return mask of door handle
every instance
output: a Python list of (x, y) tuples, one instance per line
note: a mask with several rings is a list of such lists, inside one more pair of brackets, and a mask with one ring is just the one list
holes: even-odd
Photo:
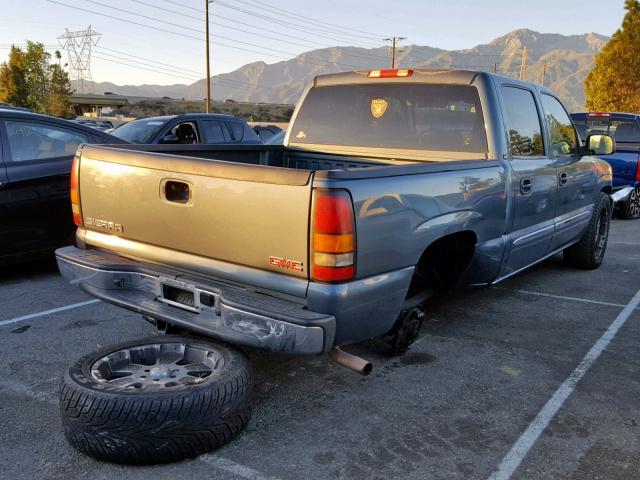
[(184, 182), (173, 180), (169, 180), (164, 183), (163, 191), (165, 199), (169, 202), (181, 204), (189, 204), (192, 197), (192, 193), (189, 184)]
[(566, 184), (568, 180), (568, 176), (566, 172), (561, 172), (563, 173), (560, 173), (558, 178), (559, 180), (559, 185), (561, 186)]
[(520, 192), (522, 195), (526, 195), (530, 193), (531, 193), (532, 187), (532, 180), (529, 178), (522, 178), (520, 181)]

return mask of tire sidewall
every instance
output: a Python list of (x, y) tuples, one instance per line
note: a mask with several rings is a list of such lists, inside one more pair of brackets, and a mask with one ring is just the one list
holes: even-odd
[(597, 203), (597, 207), (594, 211), (593, 220), (596, 226), (603, 209), (606, 211), (606, 235), (605, 242), (603, 246), (601, 254), (599, 256), (596, 250), (596, 244), (598, 240), (598, 229), (594, 229), (594, 237), (592, 240), (592, 255), (594, 264), (598, 266), (603, 262), (605, 256), (608, 243), (609, 232), (611, 224), (612, 214), (612, 210), (611, 201), (608, 195), (602, 193), (599, 198)]

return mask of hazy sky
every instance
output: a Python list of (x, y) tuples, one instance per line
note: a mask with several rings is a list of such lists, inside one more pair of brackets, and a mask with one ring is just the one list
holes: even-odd
[[(610, 35), (620, 26), (624, 13), (623, 0), (452, 0), (448, 1), (410, 0), (214, 0), (210, 8), (212, 43), (213, 74), (227, 72), (253, 61), (278, 62), (313, 48), (341, 45), (353, 45), (367, 47), (383, 46), (383, 37), (395, 35), (407, 37), (406, 43), (453, 49), (469, 48), (489, 41), (517, 28), (527, 28), (546, 33), (577, 34), (592, 32)], [(190, 83), (204, 76), (204, 0), (0, 0), (0, 61), (6, 60), (9, 44), (23, 44), (26, 39), (43, 42), (52, 52), (57, 46), (57, 38), (65, 29), (80, 30), (90, 26), (102, 34), (93, 55), (92, 70), (94, 80), (126, 84), (152, 83), (157, 84)]]

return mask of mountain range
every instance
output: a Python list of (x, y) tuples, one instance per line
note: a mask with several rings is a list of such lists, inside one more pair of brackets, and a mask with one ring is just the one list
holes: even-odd
[[(495, 68), (497, 72), (511, 76), (518, 76), (525, 46), (527, 54), (526, 79), (540, 83), (544, 70), (544, 84), (558, 93), (570, 110), (580, 110), (584, 101), (583, 82), (593, 65), (594, 57), (608, 41), (608, 37), (594, 33), (567, 36), (558, 34), (541, 33), (526, 29), (518, 29), (498, 38), (489, 43), (462, 50), (447, 50), (426, 46), (411, 45), (403, 48), (398, 56), (398, 65), (402, 68), (425, 68), (448, 67), (490, 71)], [(289, 60), (270, 64), (260, 61), (245, 65), (232, 72), (217, 75), (212, 78), (212, 97), (218, 99), (231, 99), (239, 101), (295, 104), (306, 83), (316, 75), (344, 71), (389, 68), (389, 50), (385, 47), (370, 49), (351, 47), (332, 47), (305, 52)], [(198, 100), (204, 97), (205, 83), (204, 79), (191, 84), (157, 85), (118, 85), (108, 82), (93, 83), (92, 89), (96, 94), (107, 91), (133, 96), (183, 98), (189, 100)]]

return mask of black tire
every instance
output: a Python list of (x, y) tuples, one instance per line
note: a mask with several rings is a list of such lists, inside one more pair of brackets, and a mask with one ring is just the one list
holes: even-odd
[[(65, 436), (76, 449), (99, 460), (125, 464), (152, 464), (172, 462), (195, 457), (218, 448), (232, 440), (248, 425), (250, 414), (251, 372), (249, 362), (241, 352), (204, 339), (161, 335), (116, 344), (102, 348), (81, 358), (67, 369), (63, 377), (60, 393), (60, 406)], [(162, 377), (163, 387), (144, 379), (144, 387), (129, 386), (124, 387), (108, 383), (99, 372), (108, 371), (113, 377), (114, 371), (104, 359), (121, 358), (112, 355), (121, 351), (135, 352), (129, 354), (127, 370), (136, 369), (135, 375), (127, 376), (126, 381), (135, 381), (149, 369), (139, 370), (137, 360), (157, 372), (165, 368), (171, 375), (173, 365), (184, 365), (183, 370), (208, 368), (205, 362), (216, 366), (209, 373), (189, 372), (183, 375), (185, 384), (171, 384), (167, 376)], [(176, 361), (175, 345), (188, 345), (189, 351), (203, 356), (199, 367), (184, 352), (182, 360)], [(158, 363), (145, 363), (143, 357), (148, 349), (156, 349)], [(145, 345), (145, 351), (134, 348)], [(192, 381), (188, 375), (195, 375), (197, 379)], [(119, 381), (123, 378), (114, 376), (113, 381)], [(174, 364), (169, 364), (167, 358), (171, 358)], [(139, 355), (134, 363), (134, 353)]]
[(569, 265), (576, 268), (587, 269), (594, 269), (599, 267), (603, 260), (606, 249), (612, 213), (612, 208), (611, 201), (608, 195), (600, 192), (595, 203), (591, 220), (585, 232), (580, 240), (575, 244), (563, 250), (564, 261)]
[(640, 186), (636, 186), (633, 190), (626, 201), (620, 205), (617, 212), (617, 216), (622, 219), (635, 219), (640, 218)]

